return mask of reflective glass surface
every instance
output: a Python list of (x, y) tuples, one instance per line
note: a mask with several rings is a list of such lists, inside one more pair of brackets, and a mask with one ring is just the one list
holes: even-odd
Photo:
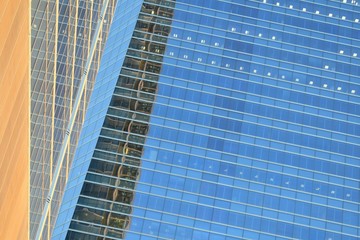
[[(89, 55), (91, 42), (96, 28), (102, 5), (102, 1), (98, 0), (89, 1), (69, 0), (50, 1), (34, 0), (31, 3), (31, 129), (30, 206), (30, 239), (34, 238), (39, 224), (55, 169), (58, 155), (63, 141), (70, 116), (73, 111), (73, 107), (82, 74), (85, 68), (85, 64)], [(101, 36), (103, 41), (99, 41), (88, 74), (88, 79), (82, 103), (77, 112), (77, 116), (63, 165), (52, 202), (44, 232), (44, 239), (49, 239), (53, 228), (68, 175), (75, 151), (88, 102), (92, 90), (109, 29), (116, 2), (115, 0), (111, 0), (105, 16), (105, 22), (102, 29)]]
[(76, 238), (88, 231), (89, 240), (98, 237), (136, 239), (296, 239), (356, 240), (360, 234), (360, 164), (359, 85), (360, 61), (358, 57), (360, 43), (359, 7), (356, 1), (258, 1), (146, 0), (143, 4), (116, 84), (106, 110), (106, 115), (91, 150), (90, 163), (81, 169), (87, 173), (80, 184), (76, 204), (71, 203), (72, 210), (67, 239)]
[[(85, 178), (92, 182), (96, 173), (106, 172), (108, 175), (112, 168), (111, 164), (108, 165), (94, 162), (90, 164), (92, 157), (96, 159), (105, 156), (108, 161), (114, 160), (110, 154), (99, 152), (95, 152), (95, 147), (109, 149), (111, 148), (111, 143), (106, 139), (97, 143), (105, 118), (107, 122), (105, 126), (110, 127), (112, 126), (120, 128), (122, 122), (116, 118), (106, 118), (107, 109), (112, 98), (119, 74), (136, 22), (139, 9), (141, 5), (141, 1), (121, 1), (116, 7), (107, 42), (103, 53), (102, 60), (86, 113), (85, 122), (84, 122), (71, 169), (69, 175), (61, 205), (51, 239), (64, 239), (69, 231), (69, 239), (95, 239), (89, 234), (99, 229), (93, 224), (103, 217), (100, 215), (103, 211), (99, 212), (90, 207), (87, 207), (75, 210), (77, 203), (82, 204), (83, 198), (79, 197), (83, 186), (85, 193), (93, 191), (100, 192), (95, 196), (104, 197), (104, 192), (109, 188), (98, 186), (89, 186), (89, 184), (84, 184)], [(95, 204), (100, 208), (107, 205), (94, 198), (86, 198), (86, 204)], [(78, 221), (83, 221), (85, 216), (90, 223), (85, 225), (78, 222), (70, 223), (75, 212)], [(118, 173), (122, 176), (127, 176), (130, 169), (124, 169)], [(109, 219), (109, 223), (116, 224), (121, 221), (114, 218)], [(94, 169), (92, 175), (87, 176), (88, 169)], [(101, 178), (101, 181), (105, 180), (109, 181), (109, 178)], [(76, 229), (72, 233), (69, 228)], [(109, 229), (110, 234), (115, 234)], [(100, 180), (97, 176), (96, 181)], [(136, 125), (131, 128), (137, 128)], [(140, 130), (143, 128), (139, 126)]]

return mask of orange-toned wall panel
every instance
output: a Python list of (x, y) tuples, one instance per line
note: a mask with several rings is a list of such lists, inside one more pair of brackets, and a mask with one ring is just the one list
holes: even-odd
[(2, 6), (0, 10), (0, 239), (29, 239), (29, 234), (29, 152), (29, 106), (30, 102), (29, 53), (29, 0), (2, 0)]

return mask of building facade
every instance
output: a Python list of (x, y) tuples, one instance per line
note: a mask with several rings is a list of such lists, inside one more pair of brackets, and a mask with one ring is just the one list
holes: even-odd
[(0, 121), (0, 215), (0, 239), (29, 239), (29, 161), (30, 151), (29, 147), (30, 105), (29, 97), (30, 93), (30, 68), (29, 57), (30, 53), (29, 28), (30, 13), (29, 10), (29, 1), (25, 0), (6, 0), (1, 3), (0, 18)]
[(360, 237), (360, 136), (360, 97), (360, 58), (360, 13), (357, 1), (289, 1), (255, 0), (239, 1), (225, 0), (213, 1), (191, 0), (138, 0), (118, 2), (115, 14), (70, 174), (53, 234), (53, 239), (226, 239), (301, 239), (354, 240)]
[[(87, 60), (89, 56), (91, 42), (95, 31), (103, 1), (99, 0), (86, 1), (78, 0), (58, 0), (54, 1), (35, 0), (31, 2), (31, 129), (30, 199), (30, 238), (34, 239), (44, 207), (49, 188), (53, 180), (53, 175), (59, 153), (74, 104), (81, 77)], [(101, 54), (105, 44), (116, 1), (110, 0), (104, 23), (88, 75), (88, 80), (85, 91), (82, 97), (82, 103), (77, 113), (77, 117), (74, 128), (71, 134), (71, 139), (57, 185), (55, 195), (51, 203), (51, 207), (47, 219), (43, 239), (50, 239), (51, 233), (68, 176), (69, 168), (71, 164), (81, 128), (84, 118), (84, 114), (100, 62)]]

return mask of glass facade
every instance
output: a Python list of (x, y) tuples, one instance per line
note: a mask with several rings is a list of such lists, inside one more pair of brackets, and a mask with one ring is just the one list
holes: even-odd
[[(30, 198), (30, 239), (34, 238), (38, 227), (54, 172), (58, 155), (73, 108), (81, 76), (84, 70), (86, 61), (89, 55), (91, 41), (95, 31), (103, 1), (99, 0), (88, 1), (74, 0), (59, 0), (55, 1), (33, 0), (31, 4), (31, 135)], [(97, 47), (88, 76), (88, 81), (82, 103), (79, 109), (64, 163), (52, 203), (43, 237), (49, 239), (60, 204), (68, 174), (75, 150), (89, 97), (92, 90), (99, 65), (102, 51), (105, 44), (115, 6), (116, 1), (112, 0), (109, 5), (101, 34), (101, 40)]]
[(258, 1), (147, 0), (134, 2), (126, 1), (118, 6), (86, 119), (53, 236), (54, 239), (97, 239), (103, 237), (114, 239), (297, 239), (356, 240), (360, 235), (360, 136), (360, 106), (359, 102), (360, 82), (360, 38), (359, 7), (356, 1)]

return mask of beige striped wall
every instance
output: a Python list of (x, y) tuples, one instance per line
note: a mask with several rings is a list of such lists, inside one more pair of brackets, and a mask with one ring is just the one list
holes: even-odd
[(30, 0), (1, 0), (0, 15), (0, 239), (28, 239), (29, 225), (29, 86), (30, 82), (29, 75), (29, 4)]

